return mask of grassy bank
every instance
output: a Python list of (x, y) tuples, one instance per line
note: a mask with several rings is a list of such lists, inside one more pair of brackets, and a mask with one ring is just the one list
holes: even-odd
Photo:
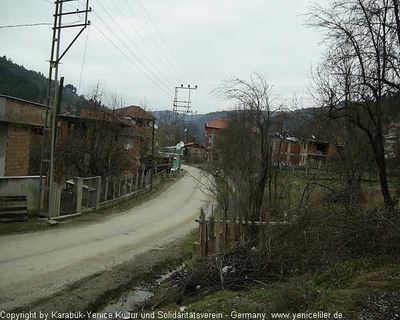
[(179, 311), (179, 307), (183, 306), (187, 307), (186, 311), (201, 312), (223, 313), (227, 319), (231, 318), (231, 312), (244, 313), (265, 313), (269, 320), (274, 313), (299, 313), (324, 311), (331, 314), (340, 313), (346, 319), (392, 319), (400, 308), (400, 264), (389, 257), (366, 257), (352, 260), (345, 260), (318, 274), (307, 274), (287, 279), (283, 281), (278, 281), (263, 283), (249, 279), (248, 284), (239, 290), (226, 289), (209, 292), (200, 292), (191, 296), (184, 297), (180, 305), (169, 303), (158, 309), (165, 311)]

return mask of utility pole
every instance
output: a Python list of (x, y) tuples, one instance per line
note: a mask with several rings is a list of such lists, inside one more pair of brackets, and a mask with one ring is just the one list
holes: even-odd
[[(186, 115), (191, 113), (191, 91), (193, 90), (197, 90), (198, 86), (192, 87), (189, 85), (185, 88), (182, 83), (180, 87), (175, 87), (175, 93), (173, 107), (173, 115), (174, 123), (176, 124), (186, 116)], [(183, 100), (178, 100), (180, 99), (179, 90), (184, 91), (182, 90), (187, 90), (187, 96), (188, 97)]]
[[(198, 86), (191, 87), (191, 85), (184, 87), (182, 83), (180, 87), (175, 87), (175, 93), (173, 107), (173, 122), (175, 126), (175, 130), (179, 130), (179, 136), (181, 136), (181, 131), (185, 126), (188, 131), (185, 131), (188, 139), (188, 132), (191, 121), (186, 121), (184, 120), (187, 115), (190, 114), (192, 115), (193, 113), (191, 106), (191, 90), (197, 90)], [(180, 91), (186, 91), (187, 95), (181, 98), (182, 94), (179, 94)], [(177, 125), (181, 122), (181, 126)]]
[(153, 115), (152, 126), (152, 135), (151, 154), (151, 166), (150, 185), (150, 189), (153, 189), (153, 181), (154, 181), (153, 177), (156, 172), (155, 171), (155, 163), (154, 158), (155, 160), (154, 153), (155, 135), (156, 124), (155, 123), (156, 118)]
[[(92, 11), (89, 5), (89, 0), (86, 0), (86, 6), (85, 10), (79, 10), (68, 12), (63, 12), (63, 4), (67, 2), (75, 1), (77, 0), (55, 0), (55, 8), (51, 52), (49, 64), (48, 83), (46, 105), (46, 113), (43, 130), (42, 147), (40, 169), (40, 182), (39, 201), (38, 214), (47, 216), (50, 220), (51, 214), (52, 193), (54, 178), (54, 157), (58, 119), (58, 115), (59, 111), (57, 107), (61, 105), (61, 101), (57, 101), (57, 97), (61, 97), (61, 91), (63, 87), (58, 84), (58, 69), (60, 61), (90, 23), (88, 19), (88, 13)], [(76, 27), (82, 27), (75, 37), (60, 55), (61, 39), (61, 31), (65, 28), (73, 28)], [(62, 20), (63, 16), (70, 15), (78, 15), (84, 13), (84, 22), (76, 24), (69, 24), (63, 25)], [(42, 196), (46, 200), (43, 208), (41, 205)], [(46, 177), (44, 182), (43, 180), (44, 175)]]

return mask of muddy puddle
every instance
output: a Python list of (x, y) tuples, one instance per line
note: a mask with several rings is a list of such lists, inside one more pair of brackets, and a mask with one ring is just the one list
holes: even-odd
[[(123, 293), (119, 298), (112, 301), (96, 312), (105, 313), (110, 313), (114, 316), (112, 318), (120, 318), (121, 314), (126, 315), (134, 311), (139, 311), (144, 302), (149, 299), (153, 297), (154, 293), (158, 286), (172, 278), (175, 275), (183, 270), (185, 266), (180, 266), (180, 267), (170, 272), (164, 274), (155, 280), (155, 281), (143, 284)], [(125, 317), (128, 318), (133, 318), (131, 317)], [(118, 314), (119, 316), (115, 316)]]

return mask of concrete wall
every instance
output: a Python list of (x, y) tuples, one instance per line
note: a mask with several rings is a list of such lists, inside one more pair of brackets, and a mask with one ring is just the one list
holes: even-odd
[(27, 204), (29, 213), (33, 213), (37, 212), (38, 207), (39, 203), (39, 193), (40, 177), (36, 176), (20, 177), (0, 177), (0, 196), (27, 196)]
[(158, 173), (153, 176), (153, 186), (157, 186), (158, 185), (166, 179), (167, 175), (166, 171), (161, 171), (163, 172)]
[(0, 96), (0, 121), (11, 123), (22, 124), (26, 124), (34, 126), (43, 126), (45, 118), (45, 106), (35, 103), (16, 98), (4, 96)]

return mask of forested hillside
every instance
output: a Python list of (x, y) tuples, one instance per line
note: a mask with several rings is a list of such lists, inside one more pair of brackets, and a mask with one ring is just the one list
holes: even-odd
[(0, 58), (0, 94), (8, 95), (35, 102), (44, 103), (45, 101), (47, 89), (47, 79), (42, 73), (26, 69), (22, 66), (13, 63), (11, 59), (4, 56)]
[[(0, 57), (0, 94), (6, 95), (30, 101), (44, 104), (46, 103), (47, 89), (47, 78), (44, 74), (32, 70), (28, 70), (22, 66), (16, 64), (9, 58), (5, 56)], [(62, 101), (62, 112), (77, 113), (79, 114), (81, 109), (90, 108), (91, 102), (82, 95), (77, 95), (77, 88), (71, 84), (66, 84), (64, 87)]]

